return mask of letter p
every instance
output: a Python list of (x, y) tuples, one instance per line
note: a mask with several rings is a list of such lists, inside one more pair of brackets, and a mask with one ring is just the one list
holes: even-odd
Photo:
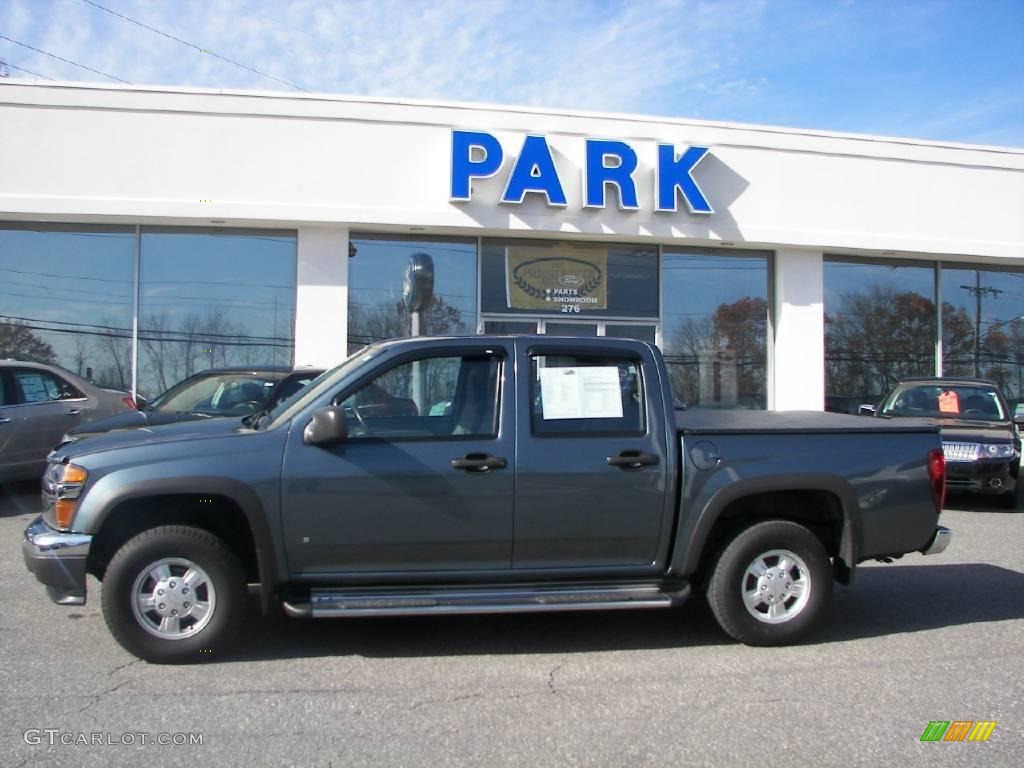
[(497, 174), (503, 161), (503, 151), (497, 139), (487, 132), (452, 130), (452, 136), (450, 200), (455, 201), (469, 201), (471, 197), (471, 179), (476, 178), (487, 178)]

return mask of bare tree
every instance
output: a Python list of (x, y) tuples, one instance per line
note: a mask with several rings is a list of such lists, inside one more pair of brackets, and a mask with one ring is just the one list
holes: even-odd
[[(131, 355), (132, 345), (131, 330), (126, 328), (106, 332), (96, 336), (98, 346), (101, 356), (101, 364), (97, 366), (96, 379), (105, 383), (124, 388), (129, 387), (131, 382)], [(101, 320), (102, 325), (112, 329), (117, 328), (118, 319), (110, 316), (104, 316)]]
[(75, 334), (73, 339), (74, 349), (73, 361), (75, 372), (81, 376), (86, 376), (88, 367), (86, 363), (89, 359), (90, 339), (89, 335), (82, 333), (80, 334)]

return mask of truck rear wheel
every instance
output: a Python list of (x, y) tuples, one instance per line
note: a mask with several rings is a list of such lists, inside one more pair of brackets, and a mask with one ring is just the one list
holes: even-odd
[(707, 590), (708, 601), (720, 626), (732, 638), (751, 645), (781, 645), (795, 642), (806, 636), (819, 621), (832, 592), (832, 572), (830, 560), (821, 541), (807, 527), (788, 521), (776, 520), (758, 523), (744, 530), (725, 547), (714, 567)]
[(236, 555), (216, 536), (205, 530), (184, 526), (161, 526), (143, 532), (126, 542), (111, 559), (102, 584), (102, 609), (107, 624), (115, 639), (129, 652), (147, 661), (158, 663), (198, 662), (215, 658), (228, 648), (243, 623), (246, 604), (246, 588), (244, 571)]

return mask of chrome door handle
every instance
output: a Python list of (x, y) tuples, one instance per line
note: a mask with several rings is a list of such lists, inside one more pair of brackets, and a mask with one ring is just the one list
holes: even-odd
[(12, 419), (8, 417), (0, 416), (0, 424), (4, 424), (8, 423), (12, 421)]
[(474, 453), (465, 455), (465, 457), (452, 459), (450, 463), (452, 468), (465, 470), (474, 473), (487, 473), (492, 469), (505, 468), (507, 465), (507, 460), (503, 458), (481, 453)]
[(632, 451), (623, 451), (619, 455), (607, 457), (606, 461), (609, 466), (618, 467), (624, 470), (639, 470), (646, 466), (653, 466), (659, 464), (659, 457), (655, 455), (630, 450)]
[(71, 416), (79, 415), (81, 413), (81, 409), (79, 408), (70, 408), (66, 413), (66, 415)]

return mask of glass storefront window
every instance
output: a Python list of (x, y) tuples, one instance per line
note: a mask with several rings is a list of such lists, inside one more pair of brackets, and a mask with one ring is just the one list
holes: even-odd
[(608, 317), (630, 318), (634, 317), (657, 318), (659, 309), (658, 262), (656, 249), (627, 245), (592, 243), (557, 243), (529, 240), (499, 240), (485, 239), (482, 244), (481, 261), (481, 311), (486, 314), (557, 315), (563, 320)]
[(497, 321), (485, 320), (483, 326), (483, 332), (486, 334), (536, 334), (538, 331), (537, 322), (533, 321)]
[(654, 325), (621, 324), (607, 323), (605, 329), (605, 336), (643, 341), (652, 344), (656, 344), (656, 330)]
[(690, 408), (731, 408), (764, 409), (767, 404), (767, 376), (769, 253), (731, 250), (726, 253), (706, 249), (686, 248), (663, 250), (664, 311), (663, 316), (663, 348), (675, 398)]
[(467, 238), (405, 237), (352, 234), (349, 265), (348, 345), (350, 353), (374, 341), (411, 336), (412, 318), (403, 299), (403, 282), (413, 254), (426, 254), (434, 266), (433, 297), (421, 316), (420, 334), (433, 336), (473, 334), (476, 330), (477, 262), (476, 240)]
[(900, 378), (934, 375), (936, 326), (934, 295), (935, 272), (932, 265), (903, 262), (872, 262), (826, 257), (824, 269), (825, 355), (826, 405), (827, 410), (855, 413), (860, 403), (876, 403)]
[(148, 396), (158, 394), (195, 372), (218, 367), (291, 367), (293, 359), (296, 269), (296, 234), (271, 230), (218, 230), (171, 228), (142, 228), (139, 323), (139, 391)]
[(943, 375), (983, 378), (995, 381), (1011, 402), (1021, 401), (1024, 381), (1024, 273), (1016, 272), (972, 269), (965, 267), (943, 265), (941, 272), (942, 299)]
[(575, 323), (557, 322), (547, 321), (545, 331), (547, 335), (582, 338), (583, 337), (596, 337), (598, 334), (598, 328), (596, 323)]
[(54, 363), (105, 386), (126, 389), (131, 387), (131, 357), (134, 290), (135, 228), (80, 225), (24, 225), (7, 222), (0, 229), (0, 357)]

